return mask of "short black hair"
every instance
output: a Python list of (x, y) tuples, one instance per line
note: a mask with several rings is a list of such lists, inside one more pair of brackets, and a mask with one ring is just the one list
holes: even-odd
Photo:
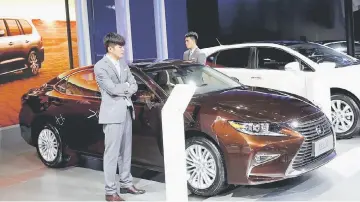
[(186, 39), (188, 37), (193, 39), (193, 41), (194, 39), (196, 43), (198, 39), (198, 34), (196, 32), (190, 31), (192, 32), (188, 32), (185, 36)]
[(110, 46), (112, 47), (116, 45), (124, 46), (125, 44), (125, 38), (122, 36), (116, 33), (112, 32), (109, 33), (104, 36), (103, 42), (107, 53), (108, 51), (108, 47)]

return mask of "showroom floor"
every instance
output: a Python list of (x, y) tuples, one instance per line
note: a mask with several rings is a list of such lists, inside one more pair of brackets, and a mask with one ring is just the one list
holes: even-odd
[[(83, 167), (72, 167), (65, 169), (54, 170), (44, 167), (36, 155), (35, 149), (29, 146), (21, 139), (18, 127), (11, 127), (0, 130), (0, 201), (19, 200), (39, 201), (50, 200), (56, 200), (101, 201), (104, 199), (103, 180), (103, 172), (95, 168), (89, 163)], [(239, 186), (219, 196), (209, 198), (209, 199), (189, 195), (189, 200), (192, 201), (214, 200), (219, 201), (258, 201), (277, 200), (296, 201), (301, 200), (308, 201), (312, 200), (323, 201), (342, 201), (346, 200), (359, 201), (360, 197), (360, 192), (358, 187), (360, 179), (360, 137), (347, 140), (337, 141), (338, 157), (329, 164), (311, 173), (299, 178), (284, 181), (260, 186), (249, 187)], [(159, 173), (134, 169), (133, 174), (135, 178), (135, 185), (146, 190), (146, 194), (138, 196), (125, 195), (124, 198), (130, 201), (154, 201), (165, 200), (165, 192), (164, 175)], [(89, 162), (93, 161), (89, 158)]]

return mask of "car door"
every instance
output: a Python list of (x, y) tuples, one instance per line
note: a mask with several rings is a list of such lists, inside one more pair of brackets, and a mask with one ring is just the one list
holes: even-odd
[(5, 65), (5, 64), (7, 61), (6, 53), (7, 54), (9, 40), (7, 35), (7, 29), (5, 23), (3, 19), (0, 19), (0, 32), (2, 32), (0, 36), (0, 74), (6, 72)]
[(163, 104), (160, 100), (160, 96), (153, 90), (154, 84), (150, 87), (149, 83), (138, 74), (135, 73), (134, 76), (137, 82), (138, 86), (138, 90), (132, 97), (132, 99), (135, 111), (135, 120), (133, 120), (133, 134), (132, 157), (134, 162), (140, 164), (153, 166), (157, 167), (161, 167), (163, 165), (163, 161), (161, 141), (162, 130), (161, 125), (161, 111)]
[(295, 94), (306, 97), (306, 74), (310, 72), (302, 71), (293, 71), (285, 70), (285, 65), (291, 62), (298, 61), (301, 65), (298, 70), (304, 69), (305, 65), (299, 60), (294, 56), (280, 49), (271, 47), (257, 47), (255, 54), (255, 64), (256, 68), (253, 72), (257, 72), (258, 78), (254, 79), (253, 82), (256, 86), (274, 89), (283, 91)]
[(22, 45), (23, 47), (22, 40), (22, 32), (19, 26), (18, 25), (17, 20), (13, 19), (5, 19), (8, 31), (7, 43), (7, 47), (8, 47), (5, 54), (7, 60), (8, 59), (17, 64), (17, 62), (22, 62), (25, 60), (22, 56)]
[(237, 48), (229, 49), (222, 50), (209, 56), (208, 61), (209, 66), (210, 66), (227, 75), (231, 77), (235, 77), (242, 83), (246, 85), (250, 85), (250, 86), (254, 85), (253, 78), (259, 76), (253, 70), (252, 60), (253, 52), (250, 47), (245, 47), (241, 48)]
[(55, 118), (57, 121), (61, 121), (60, 125), (62, 125), (62, 135), (65, 141), (68, 145), (71, 148), (78, 151), (96, 153), (102, 154), (98, 151), (103, 151), (103, 147), (101, 147), (104, 137), (101, 126), (98, 122), (98, 113), (100, 105), (100, 98), (93, 71), (91, 70), (85, 70), (83, 71), (77, 72), (71, 75), (56, 86), (57, 92), (53, 92), (49, 95), (51, 103), (56, 104), (60, 110), (55, 114)]
[(34, 37), (33, 33), (33, 29), (32, 27), (27, 20), (21, 19), (18, 20), (19, 28), (20, 26), (23, 33), (22, 38), (21, 40), (23, 45), (22, 46), (21, 57), (24, 57), (22, 58), (27, 59), (28, 55), (30, 52), (31, 48), (34, 48), (32, 47), (39, 44), (35, 43), (39, 41)]

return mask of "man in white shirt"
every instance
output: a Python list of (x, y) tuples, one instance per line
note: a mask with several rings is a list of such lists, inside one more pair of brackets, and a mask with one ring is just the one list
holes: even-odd
[(118, 165), (120, 180), (120, 193), (142, 194), (146, 191), (135, 188), (132, 181), (132, 176), (130, 172), (131, 166), (132, 136), (132, 120), (135, 116), (131, 96), (137, 91), (138, 87), (136, 81), (124, 59), (124, 51), (125, 39), (117, 33), (109, 33), (104, 38), (104, 43), (107, 54), (99, 61), (95, 64), (94, 69), (95, 77), (102, 96), (99, 114), (99, 124), (103, 124), (103, 130), (105, 134), (105, 149), (104, 153), (103, 166), (105, 181), (105, 197), (106, 201), (124, 201), (117, 192), (116, 171)]
[(195, 32), (190, 32), (185, 35), (185, 44), (188, 50), (184, 52), (183, 59), (183, 60), (187, 60), (194, 61), (201, 64), (206, 64), (206, 55), (198, 48), (197, 44), (198, 38), (198, 34)]

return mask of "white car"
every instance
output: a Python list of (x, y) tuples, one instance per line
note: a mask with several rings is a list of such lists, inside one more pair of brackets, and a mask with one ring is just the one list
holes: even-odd
[(274, 42), (265, 42), (247, 43), (231, 45), (222, 45), (201, 49), (207, 55), (207, 64), (228, 75), (236, 78), (245, 85), (269, 88), (295, 94), (307, 98), (307, 92), (305, 92), (307, 79), (316, 73), (324, 72), (330, 81), (331, 89), (331, 114), (333, 127), (338, 138), (351, 138), (360, 131), (359, 107), (360, 105), (360, 60), (325, 46), (319, 44), (299, 41), (276, 41)]

